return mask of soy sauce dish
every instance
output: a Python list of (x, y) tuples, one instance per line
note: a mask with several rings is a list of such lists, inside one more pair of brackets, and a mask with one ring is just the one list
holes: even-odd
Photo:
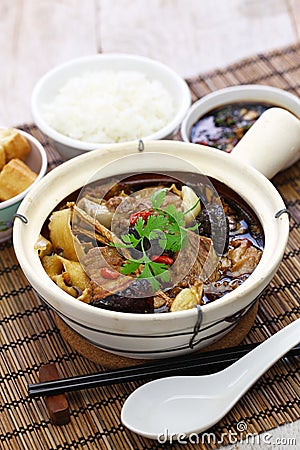
[[(99, 348), (123, 356), (141, 359), (152, 359), (189, 353), (219, 340), (234, 327), (252, 306), (274, 275), (281, 261), (288, 238), (289, 222), (284, 203), (276, 189), (265, 175), (270, 177), (300, 154), (300, 124), (298, 119), (284, 110), (270, 109), (258, 121), (230, 154), (202, 145), (173, 141), (147, 141), (139, 145), (133, 142), (110, 146), (85, 154), (66, 162), (48, 174), (25, 198), (18, 211), (28, 222), (16, 221), (14, 228), (14, 247), (22, 269), (35, 290), (69, 327)], [(241, 279), (237, 271), (233, 289), (225, 289), (215, 297), (210, 289), (216, 280), (212, 278), (221, 267), (229, 245), (235, 245), (227, 240), (230, 227), (229, 239), (241, 238), (241, 233), (248, 248), (255, 247), (256, 258), (251, 272)], [(161, 230), (177, 228), (172, 219), (179, 216), (183, 239), (190, 237), (181, 248), (172, 247), (174, 234), (161, 236)], [(211, 229), (205, 227), (205, 212), (212, 212), (211, 204), (219, 207), (215, 223), (209, 215)], [(190, 248), (198, 240), (204, 258), (197, 270), (198, 253)], [(109, 268), (101, 260), (100, 253), (114, 255)], [(275, 152), (270, 160), (264, 139), (267, 135)], [(251, 142), (255, 148), (246, 164), (244, 160)], [(168, 274), (169, 266), (174, 267), (174, 281)], [(288, 138), (281, 142), (282, 125)], [(138, 241), (143, 232), (149, 241)], [(232, 206), (226, 210), (223, 200)], [(222, 277), (220, 285), (227, 286)], [(117, 234), (119, 229), (118, 240), (111, 238)], [(195, 255), (190, 263), (188, 255)], [(179, 198), (184, 202), (178, 207)], [(72, 226), (72, 239), (69, 232)]]
[(230, 153), (240, 140), (266, 109), (277, 107), (283, 108), (300, 118), (300, 103), (299, 98), (292, 94), (281, 89), (270, 86), (258, 85), (239, 85), (217, 90), (203, 97), (192, 105), (181, 125), (181, 134), (184, 141), (209, 146)]

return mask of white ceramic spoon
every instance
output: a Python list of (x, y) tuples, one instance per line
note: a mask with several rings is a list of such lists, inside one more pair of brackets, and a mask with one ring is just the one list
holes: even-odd
[(202, 376), (180, 376), (158, 379), (143, 385), (133, 392), (124, 403), (121, 414), (121, 419), (124, 425), (136, 433), (149, 438), (158, 439), (163, 435), (173, 439), (183, 434), (187, 436), (193, 433), (199, 433), (214, 425), (229, 412), (234, 405), (245, 393), (275, 362), (300, 341), (300, 318), (287, 326), (265, 341), (238, 361), (224, 370), (214, 374)]

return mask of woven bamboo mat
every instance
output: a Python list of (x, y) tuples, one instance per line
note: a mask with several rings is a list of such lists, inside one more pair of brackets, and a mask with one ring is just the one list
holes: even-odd
[[(76, 353), (61, 337), (48, 308), (37, 299), (21, 270), (15, 257), (11, 241), (0, 245), (0, 308), (1, 330), (0, 366), (1, 376), (0, 399), (0, 448), (14, 450), (28, 449), (41, 450), (101, 449), (110, 450), (152, 450), (170, 447), (137, 436), (123, 427), (120, 421), (120, 413), (123, 402), (139, 383), (130, 383), (68, 394), (72, 419), (69, 424), (60, 427), (52, 425), (43, 400), (33, 400), (27, 397), (27, 384), (37, 381), (38, 368), (47, 361), (56, 363), (61, 376), (69, 376), (97, 371), (100, 367)], [(240, 437), (243, 424), (246, 429), (243, 435), (258, 433), (298, 419), (300, 415), (299, 393), (300, 361), (292, 358), (278, 363), (253, 387), (225, 418), (209, 431), (212, 435), (210, 442), (203, 437), (204, 444), (186, 444), (185, 448), (190, 450), (216, 448), (220, 442), (227, 444), (235, 436)], [(290, 222), (291, 228), (290, 236), (283, 261), (276, 276), (261, 297), (258, 316), (244, 343), (262, 341), (284, 326), (300, 316), (300, 264), (299, 257), (300, 231), (299, 227), (300, 211), (300, 164), (278, 175), (273, 181), (286, 202), (291, 214)], [(255, 83), (273, 85), (300, 96), (300, 44), (264, 55), (259, 55), (242, 61), (229, 67), (188, 80), (194, 100), (216, 89), (235, 84)], [(59, 157), (36, 128), (31, 123), (22, 127), (37, 137), (47, 149), (50, 169), (60, 163)], [(171, 448), (180, 449), (181, 445), (177, 444)]]

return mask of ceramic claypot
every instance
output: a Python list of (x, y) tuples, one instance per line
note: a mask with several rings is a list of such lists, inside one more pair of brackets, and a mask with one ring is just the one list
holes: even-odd
[[(17, 213), (27, 217), (28, 223), (17, 220), (14, 227), (14, 245), (17, 257), (26, 276), (41, 298), (74, 330), (90, 342), (104, 350), (127, 357), (142, 358), (159, 358), (191, 352), (222, 338), (250, 308), (275, 274), (283, 255), (288, 238), (289, 222), (284, 203), (276, 189), (267, 178), (272, 176), (298, 154), (300, 149), (300, 121), (295, 117), (282, 109), (272, 109), (260, 118), (230, 155), (204, 146), (175, 141), (148, 141), (142, 146), (136, 142), (128, 143), (93, 151), (68, 161), (52, 171), (26, 196)], [(262, 257), (257, 267), (247, 280), (237, 288), (223, 297), (200, 308), (163, 314), (141, 314), (123, 313), (100, 309), (78, 301), (59, 288), (47, 275), (34, 248), (43, 224), (54, 208), (67, 196), (98, 176), (105, 177), (123, 173), (169, 170), (185, 170), (185, 164), (226, 184), (242, 197), (257, 215), (265, 234), (265, 245)]]

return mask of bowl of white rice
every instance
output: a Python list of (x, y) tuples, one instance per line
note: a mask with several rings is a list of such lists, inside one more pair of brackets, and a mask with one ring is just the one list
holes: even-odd
[(95, 149), (113, 146), (119, 143), (144, 140), (169, 139), (175, 135), (191, 103), (191, 95), (187, 84), (177, 73), (167, 66), (157, 61), (136, 55), (110, 53), (93, 55), (72, 60), (56, 67), (44, 75), (35, 85), (31, 99), (31, 110), (34, 122), (64, 158), (69, 159), (78, 155)]

